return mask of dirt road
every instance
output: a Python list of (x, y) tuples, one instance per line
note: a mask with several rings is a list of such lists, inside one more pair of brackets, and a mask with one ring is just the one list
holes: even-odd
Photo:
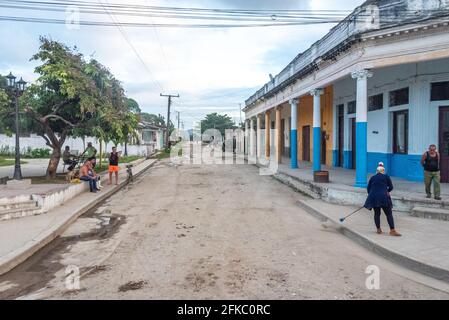
[[(45, 299), (110, 299), (372, 299), (418, 298), (448, 299), (448, 294), (406, 278), (402, 269), (383, 260), (331, 229), (323, 229), (319, 222), (299, 208), (296, 203), (302, 196), (268, 176), (260, 176), (256, 167), (249, 165), (172, 166), (167, 160), (159, 163), (135, 182), (92, 211), (82, 217), (57, 241), (14, 270), (0, 278), (0, 298)], [(380, 290), (368, 290), (364, 284), (368, 276), (365, 271), (368, 266), (374, 264), (380, 268)], [(81, 276), (78, 289), (76, 276), (79, 269)]]

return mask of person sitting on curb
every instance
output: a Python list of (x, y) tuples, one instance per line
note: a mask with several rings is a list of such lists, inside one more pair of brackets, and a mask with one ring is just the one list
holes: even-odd
[(100, 191), (102, 188), (101, 182), (101, 178), (95, 171), (93, 165), (94, 158), (90, 158), (88, 159), (90, 162), (90, 168), (88, 172), (89, 176), (95, 179), (98, 191)]
[(115, 176), (115, 185), (118, 185), (118, 181), (119, 163), (120, 153), (117, 152), (116, 147), (114, 147), (113, 146), (112, 151), (109, 157), (109, 169), (108, 167), (109, 175), (109, 185), (113, 184), (112, 183), (112, 175), (114, 172)]
[(80, 171), (80, 180), (89, 182), (90, 192), (95, 193), (99, 190), (97, 187), (97, 180), (93, 177), (89, 175), (89, 172), (91, 172), (91, 164), (89, 159), (85, 161), (85, 162), (81, 168)]
[(434, 196), (435, 200), (441, 200), (440, 193), (440, 159), (438, 151), (436, 149), (436, 145), (433, 144), (429, 146), (429, 150), (423, 154), (421, 159), (421, 163), (424, 168), (425, 185), (426, 197), (430, 199), (432, 195), (431, 192), (431, 186), (433, 180)]
[(381, 209), (385, 212), (390, 229), (390, 236), (402, 236), (395, 229), (394, 220), (392, 210), (393, 206), (390, 193), (393, 189), (393, 185), (390, 177), (385, 172), (384, 164), (380, 162), (377, 169), (377, 174), (370, 178), (367, 189), (368, 195), (364, 207), (370, 210), (374, 209), (374, 219), (378, 234), (383, 234), (380, 223)]

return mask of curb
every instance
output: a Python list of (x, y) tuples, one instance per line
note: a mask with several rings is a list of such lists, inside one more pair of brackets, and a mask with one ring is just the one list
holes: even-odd
[(313, 207), (304, 200), (299, 200), (296, 204), (308, 213), (322, 221), (331, 221), (338, 225), (338, 231), (355, 242), (388, 260), (398, 264), (408, 269), (431, 277), (435, 279), (449, 283), (449, 270), (443, 269), (442, 268), (413, 259), (379, 244), (367, 238), (360, 233), (339, 223), (338, 221), (331, 219), (323, 213)]
[[(0, 276), (8, 272), (29, 258), (38, 251), (47, 245), (62, 234), (69, 226), (85, 213), (127, 185), (129, 181), (125, 180), (104, 193), (103, 192), (97, 197), (71, 214), (69, 218), (59, 225), (46, 230), (35, 239), (30, 240), (23, 246), (0, 258)], [(136, 173), (133, 173), (133, 177), (135, 178), (141, 175), (160, 160), (156, 160)], [(138, 164), (144, 163), (142, 162)]]

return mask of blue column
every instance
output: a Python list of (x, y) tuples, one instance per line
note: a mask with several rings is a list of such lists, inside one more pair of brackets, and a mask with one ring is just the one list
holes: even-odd
[(313, 140), (314, 138), (313, 147), (313, 171), (321, 171), (321, 127), (314, 127), (313, 130)]
[(298, 168), (297, 153), (297, 117), (298, 99), (292, 99), (291, 101), (290, 99), (291, 111), (291, 127), (290, 140), (291, 162), (291, 168), (294, 169)]
[(367, 187), (367, 174), (368, 170), (367, 165), (367, 122), (356, 122), (356, 176), (355, 187), (363, 188)]
[(321, 96), (323, 93), (323, 89), (316, 89), (309, 92), (313, 97), (313, 172), (321, 171)]
[(369, 70), (360, 70), (352, 73), (353, 78), (357, 79), (357, 95), (356, 118), (356, 172), (355, 187), (365, 188), (367, 185), (367, 146), (367, 117), (368, 99), (367, 92), (368, 94), (367, 86), (368, 78), (373, 76)]

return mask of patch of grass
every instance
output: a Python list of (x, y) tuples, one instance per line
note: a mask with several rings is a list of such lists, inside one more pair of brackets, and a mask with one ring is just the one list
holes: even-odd
[(166, 148), (162, 150), (155, 156), (160, 160), (165, 159), (166, 159), (170, 157), (170, 148)]
[(67, 184), (68, 182), (66, 179), (66, 174), (57, 174), (55, 178), (51, 179), (47, 179), (46, 176), (35, 177), (31, 177), (31, 183), (34, 184)]
[[(0, 157), (0, 167), (3, 166), (11, 166), (15, 165), (15, 159), (9, 159), (11, 158), (5, 159), (7, 158)], [(22, 164), (26, 164), (28, 162), (23, 161), (19, 162)]]
[(143, 157), (133, 155), (131, 156), (124, 156), (120, 157), (120, 162), (123, 163), (129, 163), (139, 159)]

